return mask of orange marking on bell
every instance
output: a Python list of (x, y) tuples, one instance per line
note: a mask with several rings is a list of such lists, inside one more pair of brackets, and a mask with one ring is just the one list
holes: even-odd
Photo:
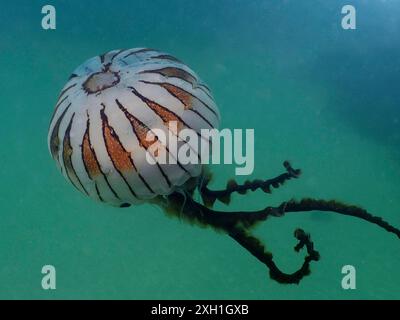
[(119, 171), (127, 171), (136, 170), (136, 168), (134, 167), (130, 157), (130, 153), (125, 150), (120, 143), (116, 137), (114, 131), (107, 125), (109, 124), (104, 124), (104, 136), (107, 149), (114, 164)]
[(197, 82), (195, 78), (187, 72), (183, 70), (176, 68), (172, 67), (168, 67), (163, 69), (159, 72), (162, 74), (169, 77), (177, 77), (183, 79), (188, 82), (192, 84), (192, 86), (195, 86)]
[(169, 126), (170, 123), (173, 122), (177, 123), (177, 128), (176, 132), (173, 132), (174, 134), (178, 134), (180, 130), (181, 130), (185, 127), (184, 126), (182, 122), (175, 114), (162, 107), (158, 104), (154, 102), (148, 101), (147, 103), (150, 108), (158, 115), (160, 116), (166, 126)]
[(169, 92), (180, 100), (184, 105), (185, 110), (192, 109), (192, 105), (193, 101), (192, 100), (192, 96), (188, 93), (181, 89), (175, 86), (170, 84), (165, 83), (161, 85)]
[(99, 166), (96, 160), (94, 152), (90, 147), (89, 136), (88, 132), (86, 132), (83, 141), (82, 146), (83, 160), (86, 168), (91, 179), (93, 179), (98, 176), (101, 175), (101, 171)]

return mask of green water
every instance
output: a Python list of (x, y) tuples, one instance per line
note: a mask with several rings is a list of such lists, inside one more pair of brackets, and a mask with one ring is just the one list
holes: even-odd
[[(0, 298), (58, 298), (251, 299), (400, 299), (400, 241), (393, 235), (365, 222), (353, 218), (315, 212), (270, 219), (259, 226), (256, 232), (274, 254), (277, 263), (286, 271), (293, 271), (302, 263), (303, 254), (294, 253), (293, 229), (300, 227), (310, 232), (322, 259), (312, 265), (312, 273), (298, 285), (281, 285), (269, 279), (266, 268), (225, 235), (191, 226), (166, 217), (160, 209), (150, 205), (118, 209), (96, 203), (77, 192), (59, 173), (47, 149), (46, 139), (49, 121), (58, 94), (72, 70), (88, 58), (112, 49), (146, 46), (163, 50), (176, 56), (194, 69), (212, 89), (222, 115), (222, 128), (255, 128), (255, 169), (253, 177), (269, 178), (282, 172), (282, 162), (287, 159), (303, 170), (303, 176), (268, 195), (261, 192), (234, 197), (231, 209), (257, 209), (289, 199), (307, 196), (340, 200), (362, 206), (400, 228), (400, 95), (398, 90), (400, 61), (400, 3), (393, 1), (352, 1), (357, 10), (357, 30), (343, 30), (340, 25), (342, 1), (109, 1), (50, 1), (57, 9), (57, 30), (48, 32), (41, 28), (41, 8), (47, 1), (24, 1), (1, 3), (0, 18), (0, 120), (0, 178)], [(45, 291), (41, 286), (41, 267), (47, 264), (55, 265), (57, 272), (57, 289)], [(357, 268), (356, 290), (343, 290), (341, 268), (349, 264)], [(222, 187), (234, 174), (234, 166), (213, 166), (215, 187)]]

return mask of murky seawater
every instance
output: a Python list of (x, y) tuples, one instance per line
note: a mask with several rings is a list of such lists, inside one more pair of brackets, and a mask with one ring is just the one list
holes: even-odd
[[(48, 32), (41, 28), (41, 8), (45, 1), (25, 1), (3, 3), (0, 12), (0, 81), (1, 85), (0, 128), (0, 178), (0, 298), (176, 298), (299, 299), (400, 298), (400, 242), (395, 236), (357, 219), (332, 214), (308, 213), (271, 219), (261, 224), (256, 231), (273, 253), (278, 264), (288, 271), (294, 271), (302, 261), (303, 254), (294, 253), (293, 229), (300, 227), (310, 232), (322, 259), (312, 265), (312, 274), (297, 286), (284, 286), (270, 280), (264, 267), (228, 237), (210, 230), (197, 228), (166, 217), (160, 209), (150, 205), (118, 209), (95, 203), (77, 192), (58, 172), (48, 152), (46, 140), (49, 122), (57, 96), (72, 70), (88, 58), (112, 49), (147, 46), (167, 51), (191, 66), (211, 87), (222, 114), (222, 128), (255, 128), (255, 169), (253, 177), (266, 178), (282, 173), (282, 162), (287, 159), (303, 170), (302, 178), (290, 181), (270, 195), (260, 192), (234, 197), (231, 207), (238, 209), (258, 209), (294, 197), (298, 199), (306, 196), (340, 200), (362, 206), (400, 227), (400, 96), (398, 88), (400, 61), (400, 4), (395, 1), (351, 1), (357, 9), (357, 30), (343, 30), (340, 24), (343, 1), (204, 1), (51, 1), (57, 10), (57, 30)], [(57, 272), (57, 290), (45, 292), (41, 287), (41, 267), (47, 264), (55, 265)], [(341, 268), (350, 264), (357, 269), (357, 290), (343, 290)], [(215, 187), (222, 187), (234, 174), (234, 166), (213, 166)]]

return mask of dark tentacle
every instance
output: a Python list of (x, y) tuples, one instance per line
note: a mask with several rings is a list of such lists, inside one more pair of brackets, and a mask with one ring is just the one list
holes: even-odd
[[(194, 201), (192, 198), (188, 197), (184, 210), (185, 216), (190, 220), (194, 220), (201, 224), (208, 224), (218, 229), (227, 229), (224, 227), (239, 224), (244, 228), (251, 228), (259, 222), (265, 220), (270, 216), (280, 217), (288, 213), (297, 213), (315, 211), (330, 213), (334, 212), (343, 215), (350, 216), (362, 219), (378, 226), (400, 238), (400, 230), (381, 218), (371, 214), (364, 209), (353, 205), (347, 205), (337, 201), (331, 200), (325, 200), (306, 198), (299, 201), (291, 200), (283, 203), (276, 207), (270, 206), (258, 211), (241, 211), (233, 212), (217, 211), (206, 207)], [(179, 199), (171, 202), (173, 202), (179, 204)], [(175, 197), (178, 195), (173, 195), (171, 197)]]
[[(269, 213), (263, 212), (263, 210), (256, 212), (238, 212), (234, 213), (228, 212), (221, 212), (208, 208), (188, 197), (184, 199), (181, 193), (173, 193), (169, 198), (170, 206), (164, 209), (169, 213), (201, 226), (210, 226), (226, 233), (259, 260), (268, 267), (271, 278), (281, 283), (299, 283), (302, 278), (310, 273), (310, 265), (311, 261), (319, 261), (319, 253), (314, 249), (314, 245), (309, 234), (300, 229), (296, 230), (294, 235), (298, 239), (298, 243), (294, 248), (297, 253), (305, 246), (307, 250), (307, 254), (301, 267), (295, 272), (291, 274), (285, 273), (279, 269), (273, 260), (272, 254), (265, 250), (263, 243), (249, 232), (249, 227), (254, 225), (257, 221), (264, 220), (268, 217)], [(182, 215), (178, 214), (181, 212), (185, 213)], [(274, 212), (270, 211), (271, 215)]]
[(257, 211), (248, 211), (228, 212), (218, 211), (208, 208), (218, 199), (223, 201), (229, 198), (232, 193), (237, 192), (242, 194), (249, 190), (261, 189), (269, 191), (271, 186), (277, 188), (287, 180), (298, 177), (300, 170), (293, 170), (289, 163), (284, 163), (287, 172), (275, 178), (263, 181), (257, 180), (240, 185), (230, 184), (225, 190), (213, 191), (207, 188), (207, 183), (199, 188), (205, 201), (206, 206), (195, 201), (190, 194), (186, 197), (177, 192), (168, 196), (168, 206), (164, 208), (169, 213), (202, 226), (209, 226), (226, 233), (268, 267), (271, 278), (281, 283), (299, 283), (302, 278), (310, 273), (310, 262), (319, 260), (319, 253), (315, 251), (310, 235), (298, 228), (295, 232), (295, 236), (299, 241), (294, 250), (299, 251), (306, 246), (307, 254), (302, 265), (296, 272), (289, 274), (282, 272), (274, 263), (272, 254), (267, 251), (260, 240), (250, 234), (249, 230), (260, 221), (264, 221), (270, 216), (281, 217), (285, 214), (315, 211), (324, 212), (334, 212), (340, 214), (359, 218), (374, 224), (394, 234), (400, 239), (400, 230), (382, 219), (371, 214), (362, 208), (352, 205), (348, 205), (332, 200), (331, 201), (306, 198), (299, 201), (291, 200), (283, 203), (276, 207), (270, 206)]
[(268, 207), (267, 210), (274, 210), (282, 215), (286, 213), (294, 213), (314, 211), (328, 212), (329, 213), (333, 212), (348, 216), (356, 217), (364, 220), (374, 224), (395, 235), (400, 239), (400, 230), (387, 222), (380, 217), (375, 216), (371, 214), (364, 209), (353, 205), (347, 205), (337, 201), (332, 200), (328, 201), (324, 200), (306, 198), (299, 201), (291, 200), (287, 202), (282, 203), (279, 207), (274, 208), (272, 207)]
[[(266, 220), (270, 213), (267, 213), (263, 210), (251, 212), (229, 212), (217, 211), (207, 207), (195, 201), (192, 197), (188, 196), (186, 198), (180, 193), (172, 193), (168, 198), (169, 207), (164, 208), (167, 213), (186, 220), (187, 222), (196, 224), (205, 227), (209, 226), (219, 230), (229, 230), (238, 225), (244, 228), (250, 228), (260, 221)], [(183, 212), (183, 215), (178, 214)]]
[(179, 217), (185, 219), (191, 223), (195, 223), (201, 226), (210, 226), (226, 233), (254, 256), (260, 261), (268, 267), (271, 278), (281, 283), (290, 283), (295, 284), (299, 283), (302, 278), (310, 273), (310, 265), (311, 261), (319, 261), (319, 253), (315, 250), (310, 235), (306, 233), (301, 229), (297, 229), (294, 234), (299, 242), (294, 248), (297, 253), (306, 246), (307, 254), (302, 265), (296, 272), (289, 274), (282, 272), (277, 266), (273, 260), (273, 256), (270, 252), (266, 251), (263, 243), (249, 232), (249, 227), (254, 225), (257, 221), (264, 220), (268, 217), (269, 213), (274, 214), (273, 210), (268, 213), (262, 211), (254, 212), (239, 212), (235, 213), (227, 212), (219, 212), (204, 206), (198, 203), (189, 197), (184, 200), (182, 194), (175, 193), (170, 196), (170, 207), (166, 208), (167, 212), (171, 213), (178, 217), (177, 213), (182, 211), (185, 215), (179, 215)]
[(206, 206), (211, 207), (217, 199), (225, 204), (229, 204), (231, 197), (232, 193), (236, 192), (240, 194), (245, 194), (248, 190), (255, 191), (260, 189), (267, 193), (271, 193), (271, 188), (279, 188), (284, 182), (293, 178), (298, 178), (301, 173), (300, 169), (293, 169), (288, 161), (283, 162), (286, 172), (274, 178), (266, 180), (260, 180), (246, 181), (244, 184), (240, 185), (234, 180), (230, 180), (227, 184), (226, 189), (220, 190), (212, 190), (208, 189), (209, 177), (206, 177), (206, 180), (199, 186), (199, 190), (203, 200)]
[(302, 265), (296, 272), (289, 274), (282, 272), (277, 266), (273, 260), (272, 254), (266, 251), (265, 247), (261, 241), (249, 233), (249, 229), (258, 222), (266, 220), (270, 216), (281, 217), (287, 213), (294, 213), (314, 211), (327, 212), (334, 212), (345, 215), (359, 218), (377, 225), (389, 232), (393, 233), (400, 238), (400, 230), (391, 225), (387, 222), (380, 218), (372, 215), (365, 210), (356, 206), (346, 205), (336, 201), (330, 201), (311, 199), (303, 199), (299, 201), (291, 200), (276, 207), (269, 206), (262, 210), (250, 212), (241, 211), (237, 212), (224, 212), (218, 211), (208, 208), (189, 197), (183, 202), (183, 198), (181, 194), (172, 194), (170, 203), (174, 205), (166, 209), (171, 213), (184, 212), (183, 218), (191, 222), (204, 226), (210, 226), (214, 228), (225, 232), (260, 261), (267, 266), (270, 272), (270, 277), (280, 283), (293, 283), (297, 284), (302, 278), (310, 273), (310, 262), (319, 260), (319, 253), (315, 251), (310, 235), (298, 228), (295, 232), (295, 237), (300, 241), (295, 247), (295, 251), (299, 251), (305, 246), (307, 250), (307, 254)]
[(239, 228), (235, 228), (229, 232), (229, 236), (231, 237), (260, 261), (268, 267), (271, 279), (275, 280), (280, 283), (291, 284), (298, 284), (303, 277), (310, 274), (310, 265), (311, 261), (318, 261), (320, 256), (318, 252), (314, 250), (313, 242), (311, 240), (310, 235), (306, 233), (301, 229), (297, 229), (294, 234), (299, 241), (295, 248), (297, 252), (306, 245), (307, 254), (301, 267), (296, 271), (290, 274), (282, 272), (277, 266), (273, 260), (273, 256), (270, 252), (266, 251), (265, 247), (260, 240), (250, 234), (246, 230)]

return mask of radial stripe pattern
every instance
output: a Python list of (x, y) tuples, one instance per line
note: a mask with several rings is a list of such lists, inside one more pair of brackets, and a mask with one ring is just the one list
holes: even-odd
[[(178, 141), (178, 147), (186, 143), (178, 137), (179, 131), (185, 128), (192, 129), (201, 138), (200, 130), (217, 128), (219, 124), (219, 112), (209, 88), (188, 66), (169, 54), (148, 48), (135, 48), (111, 51), (88, 60), (73, 71), (68, 81), (60, 93), (51, 119), (48, 136), (48, 144), (51, 155), (64, 176), (80, 191), (96, 200), (118, 206), (140, 203), (155, 197), (167, 195), (183, 186), (186, 181), (201, 174), (201, 164), (181, 164), (178, 159), (173, 163), (161, 163), (151, 164), (146, 158), (146, 152), (152, 144), (161, 144), (157, 135), (153, 133), (153, 141), (145, 139), (156, 129), (161, 129), (165, 134), (171, 133)], [(169, 132), (170, 121), (177, 123), (177, 132)], [(172, 158), (175, 157), (166, 145), (160, 149)]]

